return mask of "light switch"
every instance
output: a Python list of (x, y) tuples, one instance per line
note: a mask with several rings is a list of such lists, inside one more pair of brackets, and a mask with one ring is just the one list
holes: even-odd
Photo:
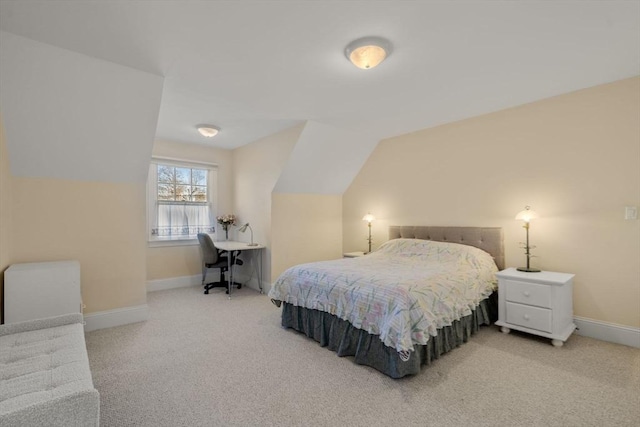
[(635, 206), (626, 206), (625, 209), (625, 219), (628, 220), (637, 220), (637, 207)]

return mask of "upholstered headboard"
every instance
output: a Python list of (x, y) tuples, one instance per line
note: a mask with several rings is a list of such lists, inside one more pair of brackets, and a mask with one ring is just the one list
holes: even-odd
[(494, 257), (497, 266), (501, 271), (505, 266), (505, 260), (502, 228), (498, 227), (473, 227), (419, 226), (389, 226), (389, 239), (404, 238), (415, 238), (420, 239), (463, 244), (473, 246), (482, 249)]

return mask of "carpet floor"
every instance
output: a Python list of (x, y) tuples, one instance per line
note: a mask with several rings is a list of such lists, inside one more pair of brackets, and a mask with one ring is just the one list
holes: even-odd
[(304, 335), (280, 327), (280, 312), (266, 296), (245, 288), (236, 292), (230, 301), (220, 288), (204, 296), (199, 286), (148, 293), (149, 319), (145, 322), (86, 333), (87, 346), (94, 383), (101, 396), (101, 426), (364, 426), (402, 425), (409, 426), (640, 426), (640, 350), (574, 335), (560, 348), (553, 347), (548, 340), (515, 332), (505, 336), (496, 326), (484, 327), (466, 344), (445, 355), (418, 375), (394, 380), (370, 368), (355, 364), (352, 358), (341, 358)]

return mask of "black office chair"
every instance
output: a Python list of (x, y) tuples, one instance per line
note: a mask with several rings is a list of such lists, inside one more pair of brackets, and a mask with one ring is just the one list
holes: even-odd
[[(228, 283), (225, 279), (225, 272), (228, 271), (228, 256), (231, 256), (231, 265), (242, 265), (243, 261), (236, 256), (240, 254), (240, 251), (233, 253), (222, 255), (220, 251), (216, 248), (210, 236), (205, 233), (198, 233), (197, 237), (200, 244), (200, 249), (202, 260), (202, 284), (204, 287), (204, 294), (208, 294), (210, 289), (218, 287), (222, 287), (226, 289), (226, 293), (228, 293)], [(205, 284), (206, 274), (209, 268), (215, 268), (220, 269), (220, 281)], [(233, 283), (240, 290), (242, 285), (239, 283)]]

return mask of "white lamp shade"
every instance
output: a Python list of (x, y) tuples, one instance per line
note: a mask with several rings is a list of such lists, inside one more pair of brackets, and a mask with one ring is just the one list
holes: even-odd
[(374, 220), (375, 220), (375, 218), (372, 214), (368, 213), (362, 219), (370, 223)]
[(386, 40), (378, 37), (364, 37), (350, 43), (345, 49), (345, 56), (357, 67), (363, 69), (370, 69), (377, 66), (389, 56), (391, 49), (390, 43)]
[(530, 210), (530, 206), (526, 206), (524, 210), (521, 211), (516, 215), (515, 219), (524, 221), (528, 223), (529, 222), (533, 219), (535, 219), (539, 217), (537, 213), (534, 211)]
[(197, 128), (200, 134), (206, 137), (211, 138), (218, 134), (219, 130), (219, 129), (214, 126), (210, 125), (198, 125)]

